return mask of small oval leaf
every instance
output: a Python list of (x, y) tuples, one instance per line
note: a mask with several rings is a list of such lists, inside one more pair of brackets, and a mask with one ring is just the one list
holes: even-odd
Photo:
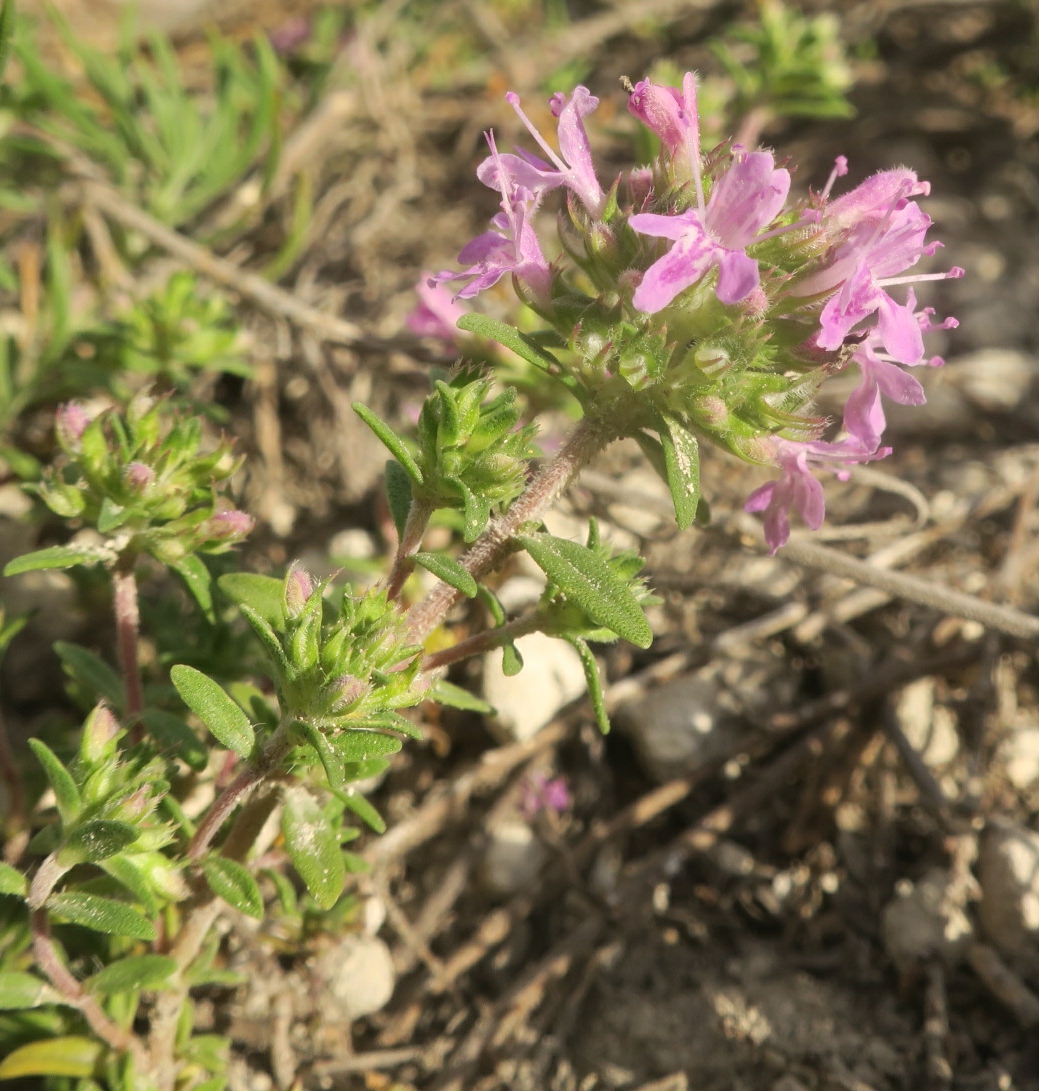
[(5, 863), (0, 862), (0, 895), (9, 895), (25, 897), (28, 891), (28, 880), (22, 873)]
[(124, 958), (112, 963), (83, 982), (84, 988), (97, 995), (108, 995), (123, 992), (157, 988), (177, 970), (177, 963), (174, 958), (162, 955), (146, 954)]
[(80, 565), (91, 565), (99, 563), (104, 559), (104, 555), (96, 548), (80, 548), (64, 546), (54, 546), (23, 555), (9, 562), (3, 570), (3, 575), (9, 577), (32, 571), (60, 569), (65, 569)]
[(64, 823), (68, 824), (75, 820), (82, 806), (80, 795), (72, 776), (49, 747), (39, 739), (30, 738), (27, 743), (43, 767), (49, 783), (55, 794), (58, 811)]
[(238, 605), (247, 605), (268, 623), (277, 629), (284, 626), (283, 594), (284, 585), (282, 580), (253, 573), (229, 573), (220, 577), (217, 582), (219, 589), (229, 598)]
[(51, 913), (63, 920), (104, 934), (119, 935), (150, 941), (156, 938), (154, 926), (139, 912), (123, 902), (82, 892), (69, 892), (52, 895), (45, 905)]
[(639, 603), (630, 590), (611, 570), (605, 561), (594, 551), (574, 542), (546, 534), (517, 537), (516, 541), (527, 551), (535, 562), (572, 602), (581, 608), (589, 618), (642, 648), (649, 648), (654, 635)]
[(245, 866), (226, 857), (214, 853), (201, 860), (202, 870), (207, 882), (212, 890), (232, 907), (257, 920), (262, 920), (264, 912), (263, 900), (256, 880)]
[(52, 1002), (55, 998), (53, 991), (44, 980), (31, 974), (18, 972), (1, 972), (0, 977), (0, 1010), (19, 1010), (33, 1008), (48, 1002)]
[(199, 718), (221, 744), (243, 758), (248, 758), (252, 752), (255, 744), (255, 733), (246, 715), (215, 681), (196, 669), (185, 665), (175, 665), (171, 671), (171, 680), (185, 703)]
[(96, 819), (81, 824), (71, 831), (59, 853), (59, 863), (69, 866), (76, 863), (97, 863), (115, 855), (138, 839), (140, 831), (130, 824), (112, 820)]
[(286, 791), (281, 826), (292, 863), (313, 898), (322, 909), (330, 909), (341, 895), (345, 881), (345, 867), (338, 839), (321, 808), (305, 788), (298, 786)]
[(377, 731), (355, 730), (348, 730), (335, 737), (332, 743), (341, 761), (350, 762), (357, 762), (398, 752), (402, 747), (401, 739)]
[(62, 1076), (78, 1078), (86, 1078), (96, 1073), (105, 1048), (100, 1042), (79, 1036), (49, 1038), (29, 1043), (16, 1049), (0, 1062), (0, 1080), (32, 1076)]
[(470, 598), (476, 597), (478, 589), (477, 582), (470, 572), (456, 559), (439, 554), (419, 552), (413, 555), (414, 563), (430, 572), (445, 583)]

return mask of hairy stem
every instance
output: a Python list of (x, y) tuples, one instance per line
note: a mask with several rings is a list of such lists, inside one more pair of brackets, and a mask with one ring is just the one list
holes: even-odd
[(535, 611), (512, 620), (503, 625), (480, 632), (450, 647), (426, 656), (422, 662), (422, 671), (430, 671), (437, 670), (470, 657), (478, 655), (503, 645), (514, 639), (540, 630), (544, 618)]
[[(184, 973), (198, 955), (224, 905), (208, 888), (201, 887), (184, 912), (184, 922), (169, 952), (178, 964), (178, 972), (159, 996), (152, 1014), (149, 1046), (151, 1069), (155, 1075), (159, 1091), (172, 1091), (179, 1074), (175, 1060), (177, 1024), (190, 987), (184, 980)], [(222, 847), (222, 855), (240, 862), (244, 859), (276, 805), (278, 791), (271, 789), (252, 796), (244, 805)]]
[[(615, 437), (616, 432), (597, 419), (586, 417), (578, 424), (554, 458), (538, 470), (523, 492), (505, 513), (494, 520), (459, 561), (478, 580), (500, 567), (512, 549), (512, 540), (529, 523), (538, 522), (575, 479), (582, 468)], [(412, 638), (419, 643), (441, 623), (447, 614), (462, 597), (462, 593), (442, 582), (432, 593), (409, 612), (408, 621)]]
[(419, 548), (434, 507), (423, 501), (413, 500), (400, 538), (391, 570), (387, 580), (387, 595), (390, 601), (396, 600), (404, 583), (414, 568), (413, 555)]
[[(241, 770), (237, 775), (217, 797), (202, 816), (186, 851), (187, 859), (195, 862), (203, 856), (226, 819), (238, 804), (261, 783), (277, 766), (284, 754), (287, 746), (284, 723), (270, 737), (257, 761)], [(227, 855), (226, 845), (223, 854)]]
[(113, 573), (114, 601), (118, 649), (124, 680), (126, 696), (126, 717), (130, 727), (130, 738), (133, 743), (139, 743), (144, 735), (139, 719), (143, 706), (143, 693), (138, 652), (139, 622), (138, 590), (134, 569), (134, 559), (121, 559)]
[(77, 1009), (97, 1036), (114, 1050), (133, 1053), (139, 1057), (143, 1054), (143, 1047), (137, 1037), (114, 1022), (91, 995), (87, 993), (65, 964), (51, 935), (49, 919), (45, 904), (57, 883), (69, 869), (59, 864), (52, 853), (43, 861), (32, 882), (27, 899), (30, 910), (30, 925), (33, 950), (37, 964), (54, 988), (69, 1005)]

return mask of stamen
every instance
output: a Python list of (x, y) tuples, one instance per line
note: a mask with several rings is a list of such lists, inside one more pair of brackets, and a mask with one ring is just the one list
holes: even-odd
[(875, 285), (885, 287), (902, 284), (951, 279), (959, 279), (965, 275), (965, 270), (960, 267), (953, 267), (949, 270), (941, 273), (927, 274), (919, 274), (910, 276), (893, 278), (885, 278), (875, 281)]
[(686, 140), (686, 147), (697, 195), (697, 205), (701, 223), (705, 220), (705, 200), (702, 180), (699, 124), (695, 73), (687, 72), (683, 79), (683, 111), (687, 125), (687, 131), (690, 135)]
[(512, 107), (517, 115), (534, 138), (560, 172), (567, 173), (570, 169), (559, 157), (555, 151), (551, 148), (521, 108), (519, 95), (510, 91), (505, 96), (506, 100)]
[(836, 156), (835, 165), (829, 176), (827, 183), (819, 196), (821, 200), (825, 201), (828, 197), (837, 178), (842, 177), (848, 173), (848, 160), (844, 155)]

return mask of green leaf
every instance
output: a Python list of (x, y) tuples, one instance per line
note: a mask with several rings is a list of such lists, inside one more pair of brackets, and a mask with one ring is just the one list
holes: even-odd
[(477, 582), (468, 570), (454, 558), (435, 553), (419, 552), (413, 555), (414, 563), (430, 572), (445, 583), (459, 591), (467, 597), (472, 598), (476, 596), (478, 589)]
[[(402, 745), (400, 739), (377, 731), (359, 730), (347, 730), (335, 737), (333, 743), (341, 761), (350, 762), (364, 761), (368, 759), (398, 752)], [(391, 722), (387, 718), (387, 725)]]
[(205, 769), (208, 763), (208, 750), (202, 741), (181, 718), (171, 713), (155, 709), (146, 709), (141, 714), (141, 721), (148, 732), (163, 750), (168, 751), (181, 760), (191, 769), (199, 772)]
[(354, 410), (387, 448), (407, 474), (414, 484), (421, 485), (423, 480), (421, 470), (401, 438), (383, 421), (367, 407), (356, 401), (352, 406)]
[(97, 697), (103, 698), (116, 708), (121, 710), (125, 705), (125, 693), (123, 683), (114, 670), (97, 655), (86, 648), (79, 645), (63, 641), (56, 641), (54, 648), (60, 659), (67, 675), (87, 692), (88, 697), (92, 701)]
[(169, 565), (181, 578), (189, 592), (195, 600), (209, 624), (215, 624), (216, 620), (212, 596), (212, 576), (204, 562), (196, 555), (190, 554)]
[(457, 483), (463, 495), (463, 537), (466, 543), (471, 543), (482, 533), (490, 516), (490, 501), (472, 489), (463, 481), (459, 480)]
[(402, 538), (413, 500), (412, 481), (398, 461), (390, 459), (386, 462), (384, 484), (387, 501), (399, 539)]
[(125, 506), (116, 503), (110, 498), (105, 496), (100, 508), (97, 520), (97, 529), (102, 534), (109, 534), (123, 524), (131, 513)]
[(509, 349), (534, 366), (559, 378), (561, 367), (557, 359), (539, 346), (535, 340), (507, 324), (475, 312), (471, 312), (461, 317), (457, 323), (458, 328), (487, 338)]
[(245, 866), (213, 852), (201, 861), (202, 871), (211, 889), (228, 904), (255, 919), (262, 920), (264, 912), (263, 900), (256, 880)]
[(84, 980), (83, 987), (94, 994), (103, 995), (156, 988), (177, 970), (177, 963), (174, 958), (162, 955), (146, 954), (124, 958), (110, 964), (97, 973)]
[(150, 921), (139, 912), (124, 902), (81, 892), (69, 892), (52, 895), (46, 903), (48, 910), (65, 921), (105, 934), (118, 935), (150, 941), (156, 939), (156, 932)]
[(290, 679), (294, 677), (292, 668), (278, 635), (270, 623), (248, 605), (240, 604), (240, 611), (263, 646), (278, 672), (284, 677)]
[(700, 479), (698, 441), (696, 436), (675, 418), (661, 413), (658, 431), (664, 455), (667, 483), (672, 497), (679, 529), (685, 529), (694, 523), (700, 498)]
[(352, 722), (354, 727), (358, 729), (371, 729), (377, 731), (395, 731), (415, 740), (422, 740), (424, 736), (418, 727), (404, 716), (392, 710), (384, 710), (378, 713), (374, 713), (363, 720)]
[(514, 642), (511, 641), (503, 645), (502, 669), (504, 676), (511, 677), (517, 675), (522, 671), (524, 664), (522, 657)]
[(128, 823), (113, 820), (95, 819), (75, 827), (68, 835), (58, 855), (58, 862), (68, 867), (78, 863), (97, 863), (117, 854), (129, 845), (138, 840), (141, 832)]
[(218, 579), (217, 584), (221, 591), (236, 604), (248, 606), (265, 621), (276, 629), (284, 627), (283, 595), (284, 583), (281, 579), (250, 573), (228, 573)]
[(577, 543), (545, 534), (517, 536), (516, 541), (570, 600), (581, 608), (588, 617), (642, 648), (649, 648), (653, 638), (652, 631), (638, 602), (626, 584), (619, 580), (599, 554)]
[(26, 897), (28, 890), (28, 880), (24, 875), (10, 865), (0, 862), (0, 895)]
[(14, 1050), (0, 1064), (0, 1080), (37, 1076), (61, 1076), (77, 1078), (86, 1078), (98, 1073), (99, 1063), (106, 1049), (102, 1043), (81, 1036), (66, 1036), (45, 1039), (29, 1043)]
[(345, 882), (345, 867), (338, 838), (321, 808), (305, 787), (297, 786), (286, 791), (281, 823), (282, 831), (292, 863), (313, 898), (322, 909), (330, 909), (341, 895)]
[(159, 905), (148, 878), (140, 867), (125, 856), (115, 856), (102, 861), (100, 868), (127, 889), (144, 908), (145, 913), (151, 917), (159, 912)]
[(430, 699), (448, 707), (484, 714), (491, 714), (495, 711), (492, 706), (463, 688), (447, 681), (441, 680), (430, 690), (428, 695)]
[(248, 758), (253, 751), (255, 744), (255, 733), (245, 713), (224, 691), (217, 683), (196, 669), (185, 665), (175, 665), (171, 671), (171, 679), (181, 697), (221, 744), (243, 758)]
[(27, 743), (43, 767), (49, 783), (55, 794), (58, 811), (64, 823), (69, 825), (77, 817), (82, 806), (80, 795), (72, 776), (51, 750), (40, 739), (30, 738)]
[(355, 791), (336, 793), (338, 798), (342, 800), (345, 806), (377, 833), (381, 834), (385, 832), (386, 826), (385, 822), (377, 810), (366, 797)]
[(9, 562), (3, 570), (3, 576), (13, 576), (33, 571), (70, 568), (79, 565), (94, 565), (104, 560), (104, 554), (96, 548), (89, 548), (65, 546), (54, 546), (23, 555)]
[(15, 1010), (33, 1008), (55, 1000), (55, 993), (44, 980), (31, 974), (18, 972), (1, 972), (0, 977), (0, 1010)]
[(344, 786), (344, 759), (331, 745), (325, 735), (311, 723), (304, 721), (295, 721), (293, 726), (299, 730), (310, 745), (316, 752), (321, 763), (325, 770), (329, 785), (333, 789), (338, 789)]
[(586, 680), (597, 724), (602, 734), (609, 734), (610, 724), (606, 712), (603, 691), (597, 662), (586, 641), (576, 636), (568, 636), (564, 638), (574, 647), (580, 657)]

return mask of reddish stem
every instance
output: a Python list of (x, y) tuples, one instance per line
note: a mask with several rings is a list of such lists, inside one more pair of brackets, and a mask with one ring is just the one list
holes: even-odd
[(34, 877), (27, 900), (30, 907), (30, 924), (33, 949), (37, 964), (53, 986), (69, 1004), (79, 1010), (95, 1034), (113, 1049), (123, 1052), (132, 1052), (140, 1057), (144, 1053), (141, 1044), (134, 1035), (110, 1019), (92, 995), (83, 990), (82, 986), (61, 959), (50, 932), (50, 925), (45, 903), (57, 882), (68, 869), (58, 864), (52, 854), (45, 859)]
[(482, 631), (450, 647), (426, 656), (422, 662), (422, 671), (431, 671), (443, 668), (465, 659), (492, 650), (505, 644), (511, 640), (539, 630), (543, 619), (540, 614), (533, 612), (498, 627)]
[(213, 839), (231, 812), (243, 798), (247, 794), (259, 783), (265, 774), (254, 766), (249, 766), (241, 771), (213, 802), (204, 815), (186, 851), (187, 858), (192, 861), (197, 861), (207, 850)]
[[(500, 567), (513, 548), (513, 539), (529, 523), (537, 523), (588, 463), (615, 435), (600, 423), (586, 417), (578, 424), (554, 458), (539, 469), (522, 494), (504, 514), (495, 519), (475, 543), (460, 559), (460, 563), (478, 580)], [(442, 582), (432, 593), (409, 612), (408, 621), (412, 639), (422, 642), (443, 620), (446, 615), (462, 597), (462, 593)]]
[(431, 515), (434, 510), (432, 506), (425, 502), (413, 500), (398, 545), (392, 568), (387, 580), (387, 596), (390, 601), (394, 601), (399, 595), (404, 583), (414, 568), (413, 555), (419, 548)]
[(143, 693), (138, 654), (139, 620), (138, 592), (134, 569), (134, 560), (122, 560), (113, 573), (114, 601), (119, 656), (123, 674), (126, 696), (125, 712), (132, 744), (139, 743), (143, 737), (143, 728), (139, 721), (143, 706)]

